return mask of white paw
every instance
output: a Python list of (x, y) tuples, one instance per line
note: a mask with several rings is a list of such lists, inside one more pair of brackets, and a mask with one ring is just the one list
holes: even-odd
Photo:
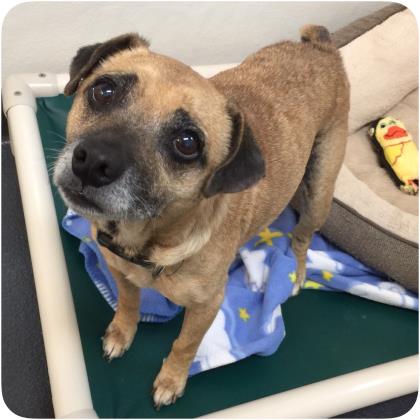
[(164, 368), (162, 368), (153, 385), (153, 390), (152, 394), (155, 408), (158, 410), (163, 406), (166, 406), (172, 404), (179, 398), (183, 395), (187, 379), (187, 375), (178, 375), (170, 376), (166, 374)]
[(103, 338), (103, 354), (104, 358), (110, 361), (115, 358), (121, 357), (129, 348), (133, 340), (135, 335), (136, 329), (129, 331), (123, 331), (119, 326), (112, 322), (107, 329)]
[(299, 293), (301, 289), (300, 285), (296, 282), (293, 287), (292, 294), (292, 296), (297, 296)]

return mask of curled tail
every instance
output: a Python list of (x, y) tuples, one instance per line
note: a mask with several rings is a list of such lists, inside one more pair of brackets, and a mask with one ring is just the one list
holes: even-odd
[(300, 29), (301, 41), (304, 43), (310, 43), (323, 49), (329, 49), (334, 48), (329, 31), (323, 26), (309, 24), (304, 26)]

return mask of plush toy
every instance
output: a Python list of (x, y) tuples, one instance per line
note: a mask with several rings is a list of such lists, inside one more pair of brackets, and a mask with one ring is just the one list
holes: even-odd
[(413, 195), (417, 193), (419, 188), (418, 183), (418, 149), (410, 134), (406, 129), (402, 122), (394, 118), (387, 116), (372, 122), (368, 132), (385, 168), (388, 169), (396, 183), (404, 193)]

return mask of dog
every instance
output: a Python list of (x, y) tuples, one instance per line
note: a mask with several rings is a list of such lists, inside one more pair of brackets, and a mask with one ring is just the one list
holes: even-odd
[(299, 213), (299, 220), (293, 232), (292, 246), (297, 262), (295, 295), (305, 279), (306, 254), (313, 234), (326, 220), (332, 200), (335, 181), (344, 157), (349, 106), (349, 86), (341, 58), (326, 28), (309, 24), (301, 29), (301, 42), (284, 41), (264, 48), (246, 58), (240, 65), (207, 79), (177, 60), (152, 52), (147, 41), (134, 32), (79, 49), (70, 66), (70, 79), (63, 93), (74, 96), (66, 127), (67, 143), (56, 162), (54, 181), (65, 203), (92, 222), (92, 237), (96, 238), (118, 287), (118, 309), (103, 338), (104, 355), (110, 360), (120, 356), (129, 348), (138, 327), (141, 287), (154, 288), (173, 302), (186, 308), (182, 329), (153, 384), (153, 400), (157, 408), (172, 403), (184, 393), (190, 365), (205, 334), (215, 318), (223, 299), (228, 270), (240, 246), (270, 224), (291, 201)]

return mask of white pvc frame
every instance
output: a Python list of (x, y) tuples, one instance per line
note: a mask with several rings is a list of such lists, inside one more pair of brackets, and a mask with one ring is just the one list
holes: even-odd
[[(91, 397), (76, 317), (51, 189), (36, 116), (36, 97), (50, 97), (62, 93), (69, 78), (68, 74), (56, 74), (42, 73), (13, 75), (7, 79), (3, 88), (3, 106), (8, 122), (12, 151), (15, 158), (36, 288), (54, 409), (57, 418), (96, 418)], [(416, 391), (418, 387), (418, 355), (398, 360), (315, 383), (231, 408), (205, 416), (211, 418), (229, 417), (234, 418), (257, 418), (280, 417), (288, 418), (331, 417), (375, 403)], [(234, 64), (195, 67), (196, 71), (207, 77), (234, 66)]]

